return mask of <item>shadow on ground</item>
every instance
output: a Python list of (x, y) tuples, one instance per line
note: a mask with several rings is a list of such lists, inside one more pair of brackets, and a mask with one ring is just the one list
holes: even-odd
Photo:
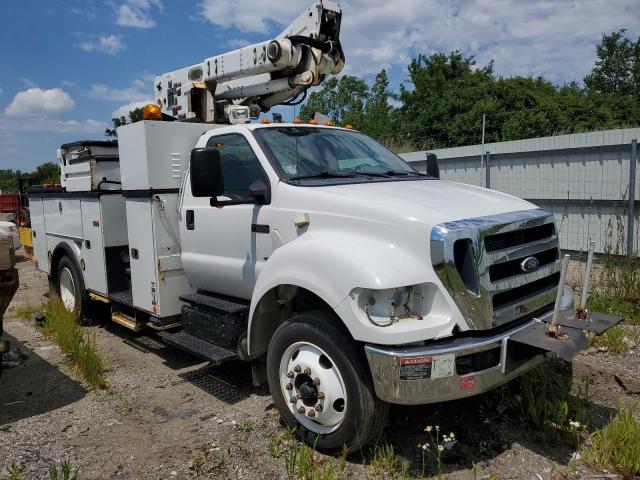
[(86, 394), (86, 389), (78, 382), (70, 378), (56, 367), (41, 357), (31, 348), (5, 332), (5, 336), (13, 348), (19, 348), (29, 356), (24, 363), (14, 368), (4, 370), (0, 379), (0, 431), (2, 426), (19, 420), (51, 411), (73, 403), (83, 398)]

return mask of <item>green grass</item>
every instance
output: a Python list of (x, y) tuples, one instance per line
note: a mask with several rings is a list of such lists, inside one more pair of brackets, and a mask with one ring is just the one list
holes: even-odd
[(629, 353), (630, 349), (640, 342), (640, 332), (630, 329), (626, 329), (619, 325), (617, 325), (608, 330), (603, 334), (595, 338), (594, 345), (612, 354), (617, 355)]
[(13, 463), (8, 467), (8, 473), (6, 477), (9, 480), (24, 480), (24, 473), (27, 467)]
[(520, 422), (546, 444), (566, 443), (572, 445), (578, 445), (581, 434), (588, 422), (589, 388), (592, 382), (587, 378), (576, 394), (571, 393), (571, 379), (562, 370), (562, 363), (547, 362), (521, 376), (518, 380), (495, 390), (488, 398), (498, 405), (494, 408), (507, 412), (511, 417)]
[(41, 306), (36, 307), (29, 305), (21, 305), (16, 308), (15, 311), (17, 318), (24, 320), (30, 320), (38, 313), (42, 311), (43, 307)]
[(76, 315), (72, 312), (67, 311), (59, 298), (53, 296), (44, 306), (45, 320), (41, 327), (43, 334), (49, 338), (53, 339), (67, 358), (83, 377), (90, 386), (96, 388), (105, 388), (105, 380), (103, 375), (104, 361), (97, 350), (94, 338), (83, 331), (76, 321)]
[(640, 298), (634, 301), (622, 299), (613, 292), (608, 294), (597, 293), (592, 296), (589, 301), (589, 308), (591, 311), (615, 315), (621, 315), (626, 323), (633, 325), (640, 325)]
[(60, 470), (55, 466), (51, 467), (49, 471), (49, 476), (50, 480), (77, 480), (77, 472), (73, 470), (69, 461), (65, 461), (60, 465)]
[(602, 429), (595, 432), (591, 435), (590, 444), (583, 449), (583, 457), (586, 463), (595, 468), (614, 470), (625, 478), (635, 478), (640, 475), (640, 423), (634, 419), (632, 410), (618, 405), (616, 418), (612, 419), (608, 425)]
[(331, 458), (322, 458), (316, 453), (315, 442), (312, 447), (294, 440), (289, 441), (289, 451), (285, 459), (286, 472), (288, 480), (345, 480), (349, 478), (345, 470), (346, 464), (347, 450), (344, 450), (341, 457), (337, 462)]

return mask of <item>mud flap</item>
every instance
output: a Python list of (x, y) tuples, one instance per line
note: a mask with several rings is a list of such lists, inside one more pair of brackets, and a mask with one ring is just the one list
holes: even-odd
[(558, 336), (552, 336), (548, 334), (548, 326), (551, 321), (552, 315), (547, 315), (523, 329), (510, 336), (509, 341), (520, 343), (556, 353), (559, 357), (570, 362), (580, 351), (587, 347), (588, 341), (585, 332), (590, 332), (600, 335), (610, 328), (622, 321), (622, 317), (595, 313), (590, 313), (588, 320), (580, 320), (576, 318), (576, 311), (571, 308), (560, 313), (558, 323), (560, 327)]

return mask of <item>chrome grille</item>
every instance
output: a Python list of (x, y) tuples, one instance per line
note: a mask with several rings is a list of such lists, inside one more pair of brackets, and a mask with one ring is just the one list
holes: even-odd
[[(554, 303), (557, 289), (560, 266), (557, 234), (552, 213), (540, 209), (530, 210), (444, 223), (434, 227), (431, 233), (431, 258), (436, 273), (449, 292), (472, 329), (488, 329), (508, 323)], [(539, 266), (532, 271), (527, 272), (521, 267), (523, 260), (534, 257)]]

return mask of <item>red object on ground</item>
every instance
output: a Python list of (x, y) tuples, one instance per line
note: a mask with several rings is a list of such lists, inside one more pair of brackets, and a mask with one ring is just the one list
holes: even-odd
[(0, 212), (4, 213), (17, 212), (19, 205), (19, 198), (18, 194), (2, 194), (0, 197)]

